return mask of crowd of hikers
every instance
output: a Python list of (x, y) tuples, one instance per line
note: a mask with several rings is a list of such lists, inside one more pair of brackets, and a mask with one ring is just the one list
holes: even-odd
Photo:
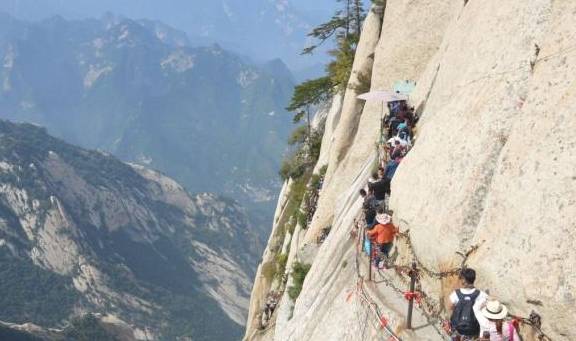
[(379, 268), (385, 268), (389, 267), (390, 253), (395, 235), (399, 231), (392, 223), (392, 212), (387, 210), (387, 201), (391, 192), (391, 183), (397, 168), (412, 146), (413, 128), (417, 120), (413, 108), (409, 108), (405, 101), (398, 101), (389, 103), (390, 114), (383, 123), (387, 128), (384, 132), (388, 138), (384, 146), (384, 153), (386, 154), (376, 172), (372, 174), (365, 189), (360, 189), (360, 194), (363, 198), (363, 208), (366, 225), (366, 237), (363, 242), (366, 253), (374, 252), (373, 264)]
[[(384, 157), (377, 170), (368, 181), (366, 188), (360, 190), (360, 194), (363, 198), (363, 209), (366, 227), (363, 246), (366, 253), (371, 255), (372, 266), (382, 269), (393, 267), (393, 261), (390, 253), (393, 247), (394, 240), (399, 230), (392, 222), (393, 212), (389, 210), (387, 205), (390, 194), (392, 180), (397, 168), (412, 146), (413, 128), (418, 119), (414, 112), (413, 108), (409, 108), (405, 101), (388, 103), (390, 114), (383, 123), (387, 140), (384, 146)], [(451, 335), (453, 341), (481, 340), (486, 341), (521, 341), (513, 323), (506, 320), (508, 313), (506, 306), (495, 300), (490, 300), (485, 292), (475, 288), (476, 272), (470, 268), (464, 268), (461, 272), (459, 278), (461, 287), (453, 292), (449, 297), (451, 316), (447, 330)]]
[[(388, 103), (390, 114), (382, 123), (382, 134), (386, 141), (383, 145), (381, 161), (376, 172), (372, 174), (365, 188), (359, 190), (363, 200), (362, 208), (365, 220), (364, 251), (371, 256), (371, 266), (381, 269), (388, 269), (394, 266), (394, 262), (390, 254), (393, 248), (395, 238), (399, 231), (392, 221), (393, 212), (388, 209), (388, 202), (391, 192), (391, 182), (399, 165), (412, 147), (413, 135), (413, 130), (418, 119), (413, 108), (409, 108), (405, 100)], [(476, 288), (474, 284), (476, 280), (476, 271), (470, 268), (463, 268), (459, 274), (460, 287), (452, 292), (448, 298), (451, 317), (446, 330), (451, 336), (452, 341), (521, 341), (513, 322), (506, 320), (508, 313), (506, 306), (496, 300), (490, 300), (487, 293)], [(267, 295), (261, 321), (261, 329), (269, 323), (279, 301), (280, 297), (279, 293), (272, 291)], [(317, 242), (321, 244), (330, 232), (330, 227), (322, 230)]]

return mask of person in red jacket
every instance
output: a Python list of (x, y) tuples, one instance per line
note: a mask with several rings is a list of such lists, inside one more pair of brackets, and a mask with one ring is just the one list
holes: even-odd
[[(383, 212), (383, 210), (379, 210), (378, 214), (376, 216), (376, 220), (377, 224), (371, 230), (367, 231), (367, 236), (374, 242), (377, 249), (387, 258), (388, 258), (393, 245), (394, 238), (398, 231), (398, 229), (392, 224), (392, 220), (391, 216)], [(379, 264), (379, 258), (376, 262), (376, 264)]]

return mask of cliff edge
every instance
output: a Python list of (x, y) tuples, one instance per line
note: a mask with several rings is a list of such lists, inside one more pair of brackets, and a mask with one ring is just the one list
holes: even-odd
[[(446, 297), (456, 286), (456, 275), (449, 271), (465, 264), (478, 272), (477, 286), (505, 303), (515, 317), (537, 316), (541, 319), (519, 319), (523, 339), (576, 340), (576, 277), (572, 270), (576, 264), (574, 221), (576, 217), (576, 138), (573, 133), (576, 120), (570, 112), (576, 108), (576, 53), (574, 20), (576, 3), (565, 1), (446, 1), (419, 0), (410, 2), (392, 1), (372, 8), (365, 22), (350, 84), (354, 84), (359, 73), (371, 72), (371, 90), (391, 90), (397, 80), (413, 80), (418, 84), (408, 100), (420, 116), (413, 149), (401, 163), (393, 179), (390, 208), (403, 236), (395, 244), (396, 266), (408, 266), (415, 260), (423, 273), (416, 287), (423, 296), (422, 306), (414, 310), (419, 329), (411, 331), (404, 329), (407, 304), (401, 294), (407, 290), (405, 273), (377, 272), (374, 282), (366, 283), (366, 260), (359, 255), (355, 223), (360, 215), (361, 199), (357, 193), (364, 186), (375, 164), (382, 104), (359, 101), (352, 86), (325, 111), (325, 134), (318, 169), (327, 166), (313, 219), (305, 226), (298, 224), (292, 233), (274, 234), (256, 279), (246, 337), (251, 340), (386, 339), (393, 334), (405, 340), (441, 340), (448, 337), (438, 325), (447, 317)], [(284, 252), (288, 255), (283, 278), (263, 282), (263, 265)], [(295, 302), (282, 288), (290, 288), (295, 280), (290, 276), (295, 263), (312, 264)], [(255, 322), (271, 289), (280, 291), (279, 305), (267, 326)], [(283, 216), (283, 206), (291, 188), (289, 182), (283, 190), (275, 222), (276, 232), (289, 217)], [(329, 226), (331, 231), (324, 240), (317, 239)]]

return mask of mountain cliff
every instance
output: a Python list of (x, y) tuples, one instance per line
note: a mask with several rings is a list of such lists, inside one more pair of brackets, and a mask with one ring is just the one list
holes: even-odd
[[(457, 269), (464, 264), (478, 270), (477, 286), (503, 302), (520, 323), (520, 332), (525, 340), (575, 340), (575, 278), (571, 270), (576, 264), (574, 221), (576, 217), (576, 182), (572, 172), (576, 163), (573, 111), (576, 107), (574, 35), (576, 28), (573, 23), (576, 4), (565, 1), (415, 1), (385, 1), (373, 6), (365, 22), (350, 81), (353, 86), (361, 74), (371, 74), (371, 90), (392, 90), (396, 81), (413, 80), (418, 84), (408, 100), (422, 119), (417, 124), (414, 147), (400, 165), (393, 180), (390, 202), (394, 222), (402, 233), (394, 245), (395, 267), (401, 270), (416, 262), (421, 274), (416, 288), (423, 301), (414, 310), (414, 330), (405, 329), (407, 305), (403, 295), (409, 290), (405, 271), (377, 271), (373, 282), (367, 282), (367, 259), (358, 251), (356, 221), (360, 219), (361, 200), (357, 190), (364, 187), (377, 160), (375, 145), (380, 139), (381, 102), (361, 102), (352, 86), (332, 102), (332, 108), (324, 112), (325, 132), (317, 171), (324, 165), (327, 169), (312, 222), (297, 225), (293, 231), (285, 231), (284, 226), (294, 212), (287, 209), (295, 189), (293, 182), (286, 182), (279, 200), (273, 230), (254, 283), (246, 340), (388, 339), (393, 334), (405, 340), (442, 340), (448, 337), (439, 325), (447, 316), (447, 296), (457, 285)], [(279, 291), (282, 297), (268, 325), (262, 326), (263, 309), (271, 291)], [(289, 293), (304, 274), (300, 295), (294, 300)], [(269, 277), (270, 268), (282, 270), (282, 276)], [(328, 226), (331, 230), (325, 241), (317, 239)], [(309, 273), (303, 272), (298, 264), (311, 264)], [(278, 260), (288, 259), (280, 268)]]
[(49, 136), (44, 129), (28, 124), (15, 124), (0, 120), (0, 263), (2, 302), (0, 320), (18, 324), (32, 323), (45, 327), (61, 328), (78, 315), (89, 312), (108, 315), (122, 319), (134, 330), (134, 339), (184, 339), (205, 340), (238, 338), (245, 320), (249, 286), (258, 257), (257, 250), (262, 248), (258, 234), (248, 226), (245, 210), (232, 201), (210, 194), (191, 196), (175, 181), (157, 172), (138, 166), (131, 166), (103, 153), (81, 149)]
[(125, 161), (137, 163), (162, 171), (174, 178), (192, 192), (209, 192), (223, 194), (256, 208), (250, 212), (265, 210), (265, 217), (271, 215), (271, 192), (278, 189), (277, 172), (290, 126), (290, 117), (284, 111), (293, 87), (292, 75), (279, 59), (259, 66), (216, 45), (208, 47), (193, 47), (185, 34), (159, 22), (147, 20), (133, 20), (111, 15), (102, 18), (71, 21), (56, 17), (37, 22), (20, 21), (6, 15), (0, 15), (0, 117), (45, 126), (51, 134), (83, 147), (108, 151)]

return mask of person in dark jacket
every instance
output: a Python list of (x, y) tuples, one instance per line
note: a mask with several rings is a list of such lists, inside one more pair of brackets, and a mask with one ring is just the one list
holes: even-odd
[(373, 174), (373, 178), (376, 179), (368, 183), (368, 188), (374, 192), (374, 196), (381, 206), (384, 201), (386, 197), (386, 194), (390, 195), (390, 180), (385, 177), (385, 172), (383, 169), (379, 169), (378, 173)]
[(360, 194), (364, 200), (362, 206), (365, 218), (366, 223), (369, 229), (374, 225), (374, 221), (376, 214), (376, 210), (378, 206), (378, 202), (374, 195), (373, 189), (369, 189), (367, 193), (364, 189), (360, 189)]
[(388, 131), (388, 138), (390, 138), (396, 135), (398, 131), (397, 127), (403, 122), (403, 121), (398, 118), (394, 117), (392, 118), (391, 118)]

